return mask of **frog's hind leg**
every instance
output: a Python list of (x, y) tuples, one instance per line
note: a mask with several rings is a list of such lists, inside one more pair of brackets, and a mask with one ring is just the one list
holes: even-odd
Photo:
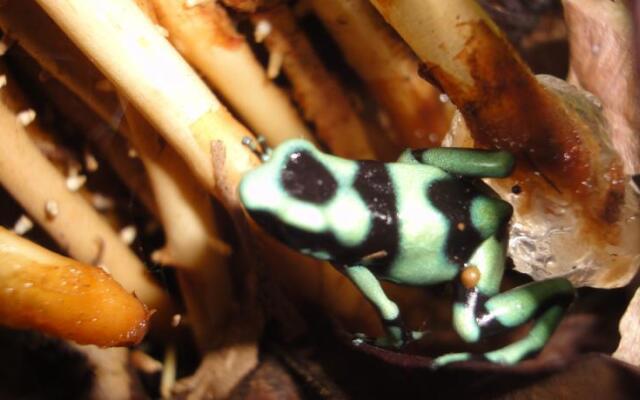
[(421, 335), (419, 332), (410, 332), (406, 331), (401, 317), (400, 310), (396, 303), (387, 297), (378, 279), (369, 269), (363, 266), (349, 266), (342, 270), (345, 274), (358, 288), (364, 295), (376, 308), (382, 320), (387, 335), (375, 340), (376, 345), (382, 347), (393, 347), (398, 348), (403, 346), (412, 340), (418, 339)]
[[(476, 290), (467, 291), (465, 304), (457, 304), (453, 307), (462, 308), (457, 314), (473, 315), (473, 321), (464, 321), (475, 326), (475, 331), (479, 333), (472, 341), (476, 341), (484, 336), (498, 333), (507, 329), (519, 326), (533, 319), (535, 323), (527, 335), (520, 340), (499, 349), (482, 354), (460, 353), (443, 355), (434, 361), (434, 366), (440, 366), (453, 362), (475, 359), (481, 359), (502, 364), (514, 364), (526, 357), (541, 350), (557, 326), (574, 297), (574, 288), (568, 280), (561, 278), (557, 278), (548, 280), (530, 283), (488, 298)], [(469, 328), (462, 326), (462, 331)]]

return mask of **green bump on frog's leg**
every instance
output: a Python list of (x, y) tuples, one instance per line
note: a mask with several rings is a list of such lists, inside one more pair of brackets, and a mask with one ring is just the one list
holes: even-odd
[(476, 177), (505, 177), (509, 175), (513, 169), (514, 165), (514, 158), (511, 153), (504, 151), (492, 151), (467, 148), (434, 148), (421, 151), (404, 151), (397, 162), (413, 163), (417, 162), (434, 166), (454, 174)]
[(384, 292), (379, 281), (367, 267), (359, 266), (345, 267), (345, 273), (363, 294), (376, 308), (382, 319), (386, 329), (388, 337), (377, 341), (378, 344), (386, 344), (392, 346), (400, 346), (404, 344), (404, 333), (401, 322), (400, 310), (396, 303), (389, 299)]
[(557, 298), (560, 300), (572, 299), (574, 295), (575, 290), (569, 281), (563, 278), (554, 278), (549, 280), (534, 282), (515, 288), (495, 296), (490, 299), (486, 302), (485, 306), (490, 315), (494, 316), (499, 323), (506, 327), (516, 327), (526, 322), (534, 316), (542, 306)]

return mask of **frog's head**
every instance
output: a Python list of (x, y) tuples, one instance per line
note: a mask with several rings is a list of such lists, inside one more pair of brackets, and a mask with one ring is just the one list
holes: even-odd
[(290, 140), (278, 146), (267, 162), (245, 175), (239, 186), (240, 200), (250, 216), (270, 234), (292, 247), (302, 251), (317, 248), (318, 239), (326, 229), (326, 220), (320, 207), (334, 197), (338, 184), (322, 160), (326, 157), (309, 142), (304, 140)]

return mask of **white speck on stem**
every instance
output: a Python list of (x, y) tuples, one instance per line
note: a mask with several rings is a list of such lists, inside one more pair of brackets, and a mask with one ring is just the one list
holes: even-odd
[(0, 89), (4, 88), (7, 84), (7, 76), (3, 74), (1, 75), (0, 76)]
[(128, 225), (120, 230), (119, 234), (121, 239), (125, 244), (130, 245), (133, 243), (137, 235), (137, 230), (135, 226), (133, 225)]
[(110, 198), (100, 193), (94, 193), (91, 198), (91, 201), (94, 208), (99, 211), (106, 211), (112, 209), (115, 205), (114, 201)]
[(54, 200), (47, 200), (45, 203), (45, 214), (48, 219), (53, 219), (58, 216), (59, 212), (59, 207), (58, 203)]
[(17, 119), (20, 124), (25, 127), (32, 123), (35, 119), (36, 118), (36, 114), (35, 110), (31, 109), (27, 109), (27, 110), (22, 111), (17, 114)]
[(16, 234), (21, 235), (23, 235), (33, 228), (34, 225), (31, 219), (27, 216), (23, 214), (19, 218), (14, 225), (13, 230)]
[(81, 188), (85, 183), (87, 179), (85, 175), (72, 175), (68, 177), (67, 176), (66, 183), (67, 189), (72, 192), (75, 192)]
[(443, 93), (442, 92), (439, 96), (439, 98), (440, 102), (445, 103), (449, 102), (450, 100), (447, 94)]
[(267, 20), (259, 20), (255, 26), (254, 31), (254, 39), (257, 43), (261, 43), (272, 31), (272, 27), (271, 23)]

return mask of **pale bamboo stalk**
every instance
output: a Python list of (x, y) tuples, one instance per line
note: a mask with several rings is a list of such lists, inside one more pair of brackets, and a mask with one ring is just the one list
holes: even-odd
[(109, 91), (110, 84), (100, 72), (77, 48), (33, 0), (24, 1), (10, 1), (3, 4), (0, 13), (0, 27), (4, 32), (9, 32), (30, 55), (37, 60), (40, 65), (77, 95), (114, 129), (118, 129), (121, 118), (121, 113), (118, 100), (113, 90)]
[[(137, 161), (128, 159), (126, 145), (118, 138), (113, 135), (103, 135), (100, 122), (93, 118), (92, 113), (86, 111), (86, 106), (69, 96), (68, 89), (77, 96), (113, 130), (126, 130), (126, 125), (121, 126), (122, 112), (116, 94), (111, 85), (102, 74), (77, 48), (33, 0), (13, 1), (4, 4), (0, 13), (0, 26), (3, 30), (11, 32), (28, 54), (32, 57), (49, 73), (69, 89), (62, 88), (55, 80), (46, 80), (42, 85), (60, 111), (73, 121), (101, 150), (121, 179), (142, 202), (151, 213), (156, 213), (155, 201), (150, 195), (149, 185), (141, 169), (133, 165)], [(17, 56), (11, 58), (23, 68), (32, 69), (28, 61), (23, 60), (19, 51)]]
[(398, 36), (384, 21), (367, 0), (311, 0), (314, 12), (318, 15), (338, 44), (349, 63), (364, 81), (378, 103), (383, 109), (387, 119), (387, 132), (392, 134), (395, 142), (403, 147), (421, 148), (439, 145), (449, 126), (452, 114), (450, 103), (441, 101), (439, 90), (426, 82), (418, 76), (418, 59)]
[(268, 21), (273, 28), (263, 41), (273, 57), (282, 55), (282, 66), (293, 87), (293, 96), (300, 105), (307, 119), (314, 123), (317, 137), (335, 154), (349, 158), (370, 159), (375, 158), (375, 153), (363, 122), (344, 93), (339, 83), (326, 69), (314, 51), (309, 41), (300, 30), (293, 15), (287, 6), (279, 6), (272, 10), (251, 15), (253, 22)]
[[(93, 145), (99, 154), (104, 157), (117, 176), (153, 216), (158, 216), (156, 201), (152, 194), (149, 182), (139, 159), (128, 156), (130, 148), (122, 136), (117, 133), (79, 98), (59, 81), (52, 78), (40, 83), (41, 88), (49, 101), (51, 101), (57, 111), (76, 128), (77, 132), (85, 136)], [(25, 54), (21, 54), (17, 57), (11, 57), (11, 63), (22, 69), (22, 73), (27, 73), (32, 80), (36, 79), (38, 71), (42, 71), (39, 65)], [(120, 131), (126, 131), (126, 124), (120, 124)]]
[(156, 284), (140, 261), (96, 211), (77, 193), (70, 192), (66, 187), (65, 178), (50, 164), (29, 139), (24, 127), (18, 122), (16, 114), (3, 103), (0, 107), (0, 122), (3, 144), (0, 148), (0, 180), (8, 191), (66, 252), (82, 262), (101, 265), (107, 268), (115, 279), (127, 290), (135, 293), (146, 304), (162, 313), (170, 311), (170, 301), (166, 293)]
[(152, 0), (160, 24), (169, 31), (169, 39), (181, 53), (214, 87), (255, 133), (265, 136), (271, 145), (276, 145), (289, 138), (302, 138), (314, 140), (286, 94), (268, 78), (265, 71), (255, 58), (244, 37), (238, 34), (225, 10), (215, 2), (204, 2), (191, 7), (184, 7), (184, 0)]
[(225, 328), (233, 311), (232, 284), (229, 272), (228, 256), (230, 252), (230, 248), (219, 240), (220, 233), (215, 223), (215, 218), (208, 193), (197, 183), (187, 167), (171, 147), (165, 146), (153, 128), (134, 109), (127, 109), (127, 116), (129, 138), (143, 162), (157, 200), (162, 224), (166, 239), (165, 247), (158, 252), (154, 252), (154, 258), (164, 265), (178, 268), (177, 274), (187, 309), (189, 324), (193, 330), (198, 346), (203, 353), (218, 346), (225, 333)]
[(159, 132), (178, 152), (201, 183), (211, 191), (215, 193), (212, 167), (209, 160), (210, 142), (217, 141), (225, 147), (227, 155), (223, 173), (233, 185), (220, 196), (226, 207), (239, 207), (235, 187), (244, 173), (258, 163), (257, 157), (242, 144), (242, 138), (250, 135), (246, 128), (236, 121), (227, 110), (223, 107), (198, 76), (139, 9), (129, 0), (119, 0), (95, 2), (76, 0), (61, 2), (50, 0), (37, 0), (40, 5), (88, 56), (119, 90), (156, 128)]

